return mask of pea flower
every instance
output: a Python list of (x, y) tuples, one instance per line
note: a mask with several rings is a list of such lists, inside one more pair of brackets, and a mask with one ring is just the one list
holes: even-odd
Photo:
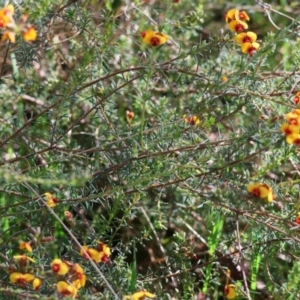
[(32, 248), (30, 244), (30, 242), (28, 242), (20, 241), (19, 244), (19, 249), (22, 250), (27, 250), (28, 252), (32, 252)]
[(250, 42), (251, 43), (256, 41), (257, 40), (257, 36), (256, 33), (249, 31), (248, 32), (244, 32), (240, 33), (235, 36), (235, 40), (238, 44), (242, 44), (248, 42)]
[(99, 258), (101, 262), (107, 262), (111, 253), (110, 249), (107, 245), (102, 242), (98, 242), (97, 251), (99, 251)]
[(28, 261), (33, 262), (34, 262), (36, 261), (24, 254), (22, 255), (16, 255), (12, 257), (18, 262), (20, 266), (26, 266)]
[(51, 193), (47, 192), (44, 194), (46, 197), (47, 205), (52, 208), (53, 207), (55, 207), (58, 201), (58, 199), (53, 197), (53, 195)]
[(235, 299), (236, 297), (235, 285), (233, 284), (228, 284), (230, 285), (225, 285), (224, 292), (227, 300), (228, 299)]
[(165, 44), (170, 38), (169, 36), (162, 33), (156, 32), (152, 30), (148, 30), (141, 32), (141, 35), (144, 43), (152, 46), (155, 47)]
[(33, 26), (29, 26), (26, 28), (24, 28), (24, 30), (22, 34), (24, 40), (28, 42), (33, 41), (35, 41), (37, 37), (37, 32)]
[(281, 132), (285, 134), (286, 135), (294, 134), (298, 134), (299, 132), (299, 127), (295, 125), (292, 125), (288, 123), (285, 123), (281, 125)]
[(226, 23), (230, 23), (233, 20), (249, 21), (250, 19), (246, 12), (244, 11), (240, 11), (237, 9), (230, 9), (225, 16), (225, 19)]
[(86, 246), (82, 246), (81, 251), (80, 249), (80, 253), (85, 259), (89, 259), (87, 258), (89, 257), (94, 260), (94, 261), (99, 262), (101, 261), (99, 253), (96, 249), (90, 248), (89, 248)]
[(144, 300), (146, 298), (156, 298), (156, 296), (155, 295), (144, 290), (137, 292), (132, 295), (128, 295), (124, 296), (123, 300)]
[(298, 212), (297, 215), (295, 222), (299, 225), (300, 225), (300, 212)]
[(196, 125), (200, 124), (200, 120), (197, 116), (193, 115), (187, 116), (188, 115), (183, 115), (183, 118), (185, 118), (185, 122), (186, 122), (190, 125)]
[(57, 290), (63, 297), (68, 296), (72, 296), (72, 299), (75, 299), (78, 291), (76, 287), (72, 285), (70, 285), (64, 281), (59, 281), (56, 286), (57, 286)]
[(14, 23), (13, 14), (14, 16), (14, 7), (11, 3), (4, 8), (0, 10), (0, 28), (5, 28), (12, 23)]
[(228, 25), (228, 26), (231, 31), (236, 31), (234, 32), (240, 33), (245, 30), (249, 28), (248, 27), (247, 23), (244, 22), (240, 20), (235, 20), (231, 21)]
[(16, 37), (14, 36), (16, 36), (15, 32), (14, 32), (7, 30), (8, 31), (4, 32), (1, 38), (1, 41), (5, 41), (7, 40), (11, 42), (11, 43), (15, 43), (16, 39)]
[(290, 134), (286, 136), (286, 140), (288, 144), (292, 144), (298, 146), (300, 146), (300, 134), (297, 134), (293, 133), (295, 134)]
[(292, 110), (292, 111), (285, 115), (285, 119), (287, 120), (289, 124), (298, 125), (299, 127), (300, 119), (300, 109), (296, 109)]
[(59, 275), (64, 275), (68, 273), (69, 269), (68, 265), (60, 259), (54, 259), (51, 264), (51, 269), (52, 267), (53, 272)]
[(267, 198), (268, 201), (271, 202), (273, 201), (274, 197), (272, 190), (273, 189), (266, 184), (260, 183), (256, 183), (248, 185), (247, 190), (251, 193), (256, 197), (263, 198), (261, 199)]
[(10, 280), (12, 283), (16, 283), (22, 286), (26, 285), (26, 283), (28, 283), (34, 280), (35, 276), (29, 273), (27, 273), (25, 274), (17, 272), (12, 272), (14, 273), (10, 274)]
[(134, 117), (134, 112), (132, 111), (127, 110), (126, 113), (126, 119), (129, 125), (130, 123), (131, 125), (132, 120)]
[(297, 92), (293, 99), (293, 102), (296, 104), (294, 105), (298, 105), (300, 102), (300, 91), (298, 92)]
[(246, 42), (241, 45), (241, 49), (243, 53), (251, 55), (255, 54), (257, 50), (260, 46), (257, 42)]
[(35, 277), (32, 283), (32, 286), (35, 291), (37, 291), (39, 289), (43, 282), (42, 279), (41, 279), (37, 277)]
[(82, 267), (78, 264), (71, 264), (69, 263), (70, 270), (69, 273), (72, 283), (77, 289), (81, 289), (80, 288), (85, 286), (86, 282), (86, 275), (84, 275), (84, 272)]

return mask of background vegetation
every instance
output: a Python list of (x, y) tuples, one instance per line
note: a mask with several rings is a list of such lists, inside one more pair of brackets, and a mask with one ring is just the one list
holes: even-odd
[[(55, 257), (79, 263), (84, 267), (87, 278), (86, 286), (78, 292), (81, 299), (116, 299), (143, 289), (155, 294), (158, 299), (225, 299), (224, 288), (230, 270), (230, 283), (236, 285), (237, 299), (295, 299), (299, 298), (300, 243), (299, 228), (295, 221), (299, 208), (299, 147), (287, 144), (280, 130), (285, 114), (297, 107), (292, 100), (299, 87), (299, 1), (269, 1), (268, 5), (254, 1), (190, 0), (177, 3), (167, 0), (103, 1), (26, 0), (14, 2), (16, 14), (27, 13), (38, 32), (38, 40), (29, 44), (18, 38), (15, 44), (4, 43), (0, 44), (1, 59), (0, 101), (1, 105), (0, 220), (0, 270), (2, 298), (35, 299), (58, 297), (53, 279), (46, 272)], [(17, 287), (9, 281), (9, 266), (13, 265), (13, 255), (19, 254), (19, 240), (30, 241), (33, 248), (33, 270), (45, 279), (39, 291), (33, 291), (31, 286)], [(225, 13), (232, 8), (244, 9), (250, 17), (249, 28), (257, 34), (261, 47), (253, 57), (242, 53), (224, 19)], [(83, 245), (93, 245), (97, 239), (105, 242), (112, 250), (109, 262), (97, 264), (98, 271), (79, 254), (79, 247), (73, 236)], [(161, 31), (172, 37), (165, 45), (154, 48), (143, 44), (140, 33), (147, 29)], [(272, 188), (276, 198), (272, 203), (251, 196), (246, 188), (252, 182), (264, 182)], [(58, 197), (58, 204), (50, 210), (43, 200), (45, 191)], [(185, 122), (184, 114), (197, 116), (201, 123), (195, 127)], [(126, 109), (135, 113), (131, 126), (126, 120)], [(64, 211), (70, 211), (75, 218), (71, 223), (66, 220)], [(51, 242), (43, 243), (45, 237), (50, 237)], [(7, 3), (0, 1), (2, 8)]]

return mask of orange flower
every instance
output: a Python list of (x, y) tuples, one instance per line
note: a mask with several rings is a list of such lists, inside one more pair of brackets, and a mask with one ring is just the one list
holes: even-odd
[(246, 42), (241, 45), (241, 49), (243, 53), (247, 54), (252, 55), (256, 53), (256, 50), (261, 46), (256, 42)]
[(81, 251), (80, 249), (80, 253), (85, 259), (89, 259), (87, 258), (89, 257), (95, 261), (98, 262), (102, 261), (101, 260), (99, 256), (99, 252), (95, 249), (89, 248), (86, 246), (82, 246)]
[(156, 47), (165, 44), (170, 38), (170, 37), (162, 33), (156, 32), (152, 30), (146, 30), (141, 33), (142, 38), (144, 43), (151, 45), (154, 47)]
[(294, 98), (293, 101), (295, 104), (296, 105), (298, 105), (300, 102), (300, 91), (298, 92), (297, 93)]
[(273, 189), (266, 184), (260, 183), (254, 183), (256, 184), (252, 184), (248, 185), (247, 190), (251, 193), (256, 197), (263, 198), (261, 199), (268, 198), (266, 199), (270, 202), (272, 202), (275, 197), (274, 196), (272, 190)]
[(14, 13), (14, 9), (13, 5), (9, 4), (4, 8), (0, 10), (0, 28), (4, 28), (11, 24), (12, 23), (14, 23), (13, 15)]
[(248, 27), (247, 23), (244, 22), (240, 20), (235, 20), (231, 21), (228, 25), (228, 26), (231, 31), (235, 31), (235, 32), (239, 33), (247, 29), (248, 29)]
[(39, 289), (43, 282), (42, 279), (41, 279), (37, 277), (35, 277), (32, 283), (32, 286), (35, 291), (37, 291)]
[(16, 283), (22, 286), (23, 286), (27, 283), (33, 280), (34, 280), (34, 275), (27, 273), (25, 274), (17, 272), (13, 272), (15, 273), (10, 274), (10, 280), (12, 283)]
[(295, 222), (299, 225), (300, 225), (300, 212), (298, 212)]
[(293, 144), (297, 146), (300, 146), (300, 134), (297, 134), (293, 133), (295, 134), (290, 134), (286, 136), (286, 140), (288, 144)]
[(134, 112), (132, 111), (128, 111), (127, 109), (126, 114), (126, 119), (129, 124), (131, 124), (132, 120), (134, 117)]
[(59, 293), (63, 296), (67, 296), (71, 295), (73, 300), (74, 299), (75, 299), (77, 295), (77, 291), (78, 291), (76, 287), (72, 285), (67, 284), (65, 281), (59, 281), (57, 284), (57, 289), (58, 293)]
[(235, 36), (235, 40), (238, 44), (242, 44), (248, 42), (250, 42), (251, 43), (256, 41), (257, 40), (257, 36), (256, 33), (249, 31), (248, 32), (244, 32), (240, 33)]
[(28, 242), (20, 241), (19, 244), (19, 249), (21, 250), (25, 250), (25, 248), (28, 252), (32, 252), (32, 248), (30, 244), (30, 242)]
[(190, 125), (196, 125), (200, 124), (200, 121), (198, 117), (194, 115), (195, 116), (189, 115), (191, 116), (183, 115), (183, 118), (185, 118), (185, 122), (186, 122)]
[(223, 82), (227, 82), (228, 80), (229, 79), (225, 76), (222, 76), (221, 79)]
[(29, 26), (29, 27), (25, 29), (25, 31), (21, 34), (23, 35), (23, 39), (28, 42), (33, 41), (35, 41), (37, 37), (37, 32), (33, 26)]
[(111, 253), (110, 248), (105, 244), (101, 242), (98, 242), (97, 251), (99, 251), (99, 258), (101, 262), (107, 262)]
[(5, 32), (4, 32), (1, 38), (1, 41), (5, 41), (7, 40), (13, 43), (15, 43), (15, 34), (16, 36), (15, 32), (9, 31), (9, 30)]
[(58, 201), (58, 199), (53, 197), (53, 195), (51, 193), (47, 192), (44, 195), (46, 196), (47, 204), (50, 207), (55, 207)]
[(288, 123), (283, 123), (285, 124), (282, 124), (281, 128), (281, 132), (285, 134), (286, 135), (294, 134), (298, 134), (299, 132), (299, 127), (295, 125), (292, 125)]
[(68, 265), (60, 259), (54, 259), (51, 264), (51, 269), (52, 267), (53, 272), (59, 275), (64, 275), (68, 273), (69, 269)]
[(144, 290), (137, 292), (132, 295), (128, 295), (124, 296), (124, 300), (144, 300), (146, 298), (156, 298), (156, 296), (155, 295)]
[(225, 285), (224, 292), (227, 299), (235, 299), (236, 297), (235, 285), (233, 284), (228, 284), (230, 285)]
[(244, 11), (240, 12), (239, 10), (235, 9), (230, 9), (225, 16), (225, 20), (228, 24), (229, 23), (233, 20), (249, 21), (250, 19), (246, 12)]

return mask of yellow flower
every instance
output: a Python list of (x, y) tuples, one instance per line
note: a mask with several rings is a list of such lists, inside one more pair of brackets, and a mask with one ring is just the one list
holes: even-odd
[(25, 274), (17, 272), (12, 272), (14, 273), (10, 274), (10, 280), (12, 283), (16, 283), (22, 286), (23, 286), (27, 283), (33, 280), (34, 280), (34, 275), (27, 273)]
[(138, 292), (137, 292), (132, 295), (128, 295), (124, 296), (123, 300), (144, 300), (146, 298), (155, 298), (157, 297), (153, 294), (143, 290)]
[(286, 136), (286, 140), (288, 144), (293, 144), (297, 146), (300, 146), (300, 134), (297, 134), (293, 133), (295, 134), (290, 134)]
[(42, 279), (41, 279), (37, 277), (35, 277), (32, 283), (32, 286), (35, 291), (37, 291), (39, 289), (43, 282)]
[(50, 207), (55, 207), (58, 201), (58, 199), (53, 197), (53, 195), (51, 193), (47, 192), (44, 194), (46, 197), (47, 205)]
[(4, 8), (0, 10), (0, 28), (5, 28), (12, 23), (14, 23), (13, 15), (14, 13), (14, 8), (12, 4), (9, 4)]
[(75, 264), (70, 264), (70, 272), (69, 272), (72, 282), (73, 285), (78, 289), (85, 286), (86, 282), (86, 277), (84, 274), (83, 268), (78, 264), (77, 263)]
[(237, 31), (235, 32), (239, 33), (247, 29), (248, 29), (248, 27), (247, 23), (244, 22), (240, 20), (235, 20), (231, 21), (228, 25), (228, 26), (231, 31)]
[(248, 42), (250, 42), (251, 43), (256, 41), (257, 40), (257, 36), (256, 33), (249, 31), (248, 32), (244, 32), (240, 33), (235, 36), (235, 40), (238, 44), (242, 44)]
[(24, 254), (22, 255), (17, 255), (13, 256), (14, 259), (19, 262), (20, 266), (26, 266), (28, 260), (29, 261), (34, 262), (36, 261)]
[(233, 20), (249, 21), (250, 19), (246, 12), (244, 11), (240, 12), (239, 10), (235, 9), (230, 9), (225, 16), (225, 21), (228, 23), (232, 21)]
[(101, 261), (100, 254), (97, 250), (92, 248), (88, 248), (87, 246), (82, 246), (81, 251), (80, 249), (80, 253), (85, 259), (89, 259), (87, 258), (89, 257), (94, 260), (94, 261), (99, 262)]
[(4, 32), (1, 38), (1, 41), (5, 41), (7, 40), (11, 42), (11, 43), (15, 43), (15, 34), (16, 36), (15, 32), (14, 32), (7, 30), (8, 31)]
[(292, 125), (288, 123), (285, 123), (281, 125), (281, 132), (285, 134), (286, 135), (294, 134), (298, 134), (299, 132), (299, 127), (295, 125)]
[(144, 43), (151, 45), (154, 47), (156, 47), (165, 44), (170, 38), (169, 36), (162, 33), (156, 32), (152, 30), (146, 30), (141, 33), (142, 38)]
[(99, 241), (98, 244), (97, 248), (96, 248), (99, 253), (99, 257), (100, 261), (105, 262), (107, 262), (109, 257), (111, 253), (110, 249), (107, 245), (102, 242)]
[(67, 284), (65, 281), (59, 281), (57, 284), (57, 289), (58, 293), (59, 293), (63, 296), (72, 296), (72, 299), (75, 299), (77, 295), (77, 291), (78, 291), (76, 287), (72, 285)]
[(37, 37), (37, 32), (33, 26), (29, 26), (29, 27), (25, 29), (25, 31), (21, 34), (23, 35), (23, 39), (28, 42), (33, 41), (35, 41)]
[(273, 189), (266, 184), (260, 183), (254, 183), (256, 184), (252, 184), (248, 185), (247, 190), (251, 193), (256, 197), (263, 198), (261, 199), (268, 198), (266, 199), (270, 202), (272, 202), (275, 197), (273, 194), (272, 190)]
[(200, 120), (197, 116), (193, 115), (192, 117), (192, 115), (188, 116), (187, 115), (183, 115), (183, 118), (185, 118), (185, 122), (186, 122), (190, 125), (196, 125), (200, 124)]
[(235, 285), (233, 284), (228, 284), (230, 285), (225, 285), (225, 290), (224, 288), (225, 295), (227, 299), (235, 299), (236, 297)]
[(241, 49), (243, 53), (247, 54), (252, 55), (256, 53), (256, 50), (261, 46), (256, 42), (246, 42), (241, 45)]
[(51, 264), (51, 269), (52, 267), (53, 272), (59, 275), (64, 275), (68, 273), (69, 269), (68, 265), (60, 259), (54, 259)]
[(285, 118), (290, 125), (294, 125), (299, 127), (300, 125), (300, 116), (297, 111), (298, 110), (293, 110), (293, 111), (285, 115)]
[(19, 244), (19, 249), (22, 250), (27, 250), (28, 252), (32, 252), (32, 248), (29, 242), (20, 241)]

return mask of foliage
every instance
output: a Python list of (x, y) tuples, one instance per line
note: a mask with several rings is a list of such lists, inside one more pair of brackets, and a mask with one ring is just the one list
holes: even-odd
[[(86, 299), (140, 299), (147, 296), (163, 299), (226, 299), (226, 288), (238, 299), (299, 299), (299, 215), (299, 134), (300, 114), (297, 110), (300, 100), (299, 77), (300, 47), (298, 34), (300, 6), (296, 1), (274, 1), (269, 4), (258, 1), (166, 1), (146, 0), (124, 1), (111, 0), (103, 1), (41, 1), (23, 0), (14, 2), (16, 20), (26, 13), (39, 34), (35, 42), (16, 36), (16, 42), (2, 41), (0, 45), (1, 57), (0, 78), (1, 127), (0, 198), (0, 293), (2, 297), (37, 299), (51, 299), (65, 295)], [(240, 47), (223, 16), (231, 9), (245, 10), (250, 18), (249, 27), (257, 36), (255, 47)], [(238, 21), (234, 12), (228, 21)], [(1, 8), (8, 4), (0, 1)]]

